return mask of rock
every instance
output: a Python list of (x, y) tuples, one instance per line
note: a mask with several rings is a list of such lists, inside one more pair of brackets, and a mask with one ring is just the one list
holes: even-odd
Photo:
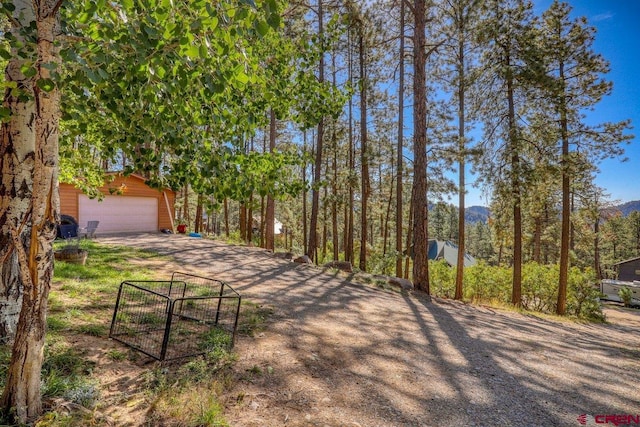
[(412, 282), (410, 280), (402, 278), (393, 277), (389, 277), (388, 282), (391, 286), (396, 286), (404, 290), (414, 290), (414, 286)]
[(334, 268), (345, 272), (352, 273), (353, 269), (351, 263), (347, 261), (332, 261), (325, 264), (324, 267), (329, 268)]
[(307, 264), (312, 264), (312, 262), (310, 258), (306, 255), (304, 255), (294, 259), (294, 262), (298, 263)]
[(294, 254), (290, 252), (279, 252), (274, 255), (275, 257), (291, 261), (292, 259), (293, 261)]

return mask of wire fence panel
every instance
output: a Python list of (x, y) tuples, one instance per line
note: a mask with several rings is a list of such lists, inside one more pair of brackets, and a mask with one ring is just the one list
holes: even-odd
[(239, 294), (223, 281), (179, 272), (175, 272), (170, 281), (125, 281), (120, 285), (109, 336), (158, 360), (168, 360), (202, 354), (217, 346), (232, 347), (235, 341), (241, 298)]

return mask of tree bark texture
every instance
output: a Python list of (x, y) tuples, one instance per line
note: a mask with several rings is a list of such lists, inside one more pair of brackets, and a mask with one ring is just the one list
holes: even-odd
[[(557, 300), (556, 313), (560, 315), (564, 315), (566, 311), (567, 289), (568, 280), (569, 258), (570, 240), (573, 240), (571, 234), (571, 202), (570, 197), (571, 193), (570, 174), (569, 144), (567, 110), (564, 89), (560, 100), (560, 126), (562, 150), (561, 164), (562, 184), (562, 202), (561, 225), (561, 235), (559, 277), (558, 297)], [(560, 61), (559, 70), (560, 83), (564, 85), (564, 64)]]
[(507, 85), (509, 140), (509, 145), (511, 168), (511, 188), (513, 199), (513, 265), (512, 304), (517, 307), (521, 307), (522, 297), (522, 234), (521, 189), (519, 141), (516, 119), (514, 93), (514, 78), (512, 72), (509, 54), (507, 52), (506, 59), (506, 63), (508, 70), (506, 85)]
[(403, 247), (402, 243), (403, 233), (403, 153), (404, 127), (404, 58), (405, 42), (404, 38), (405, 26), (405, 6), (404, 1), (400, 1), (400, 23), (399, 70), (398, 93), (398, 124), (397, 147), (397, 167), (396, 190), (396, 227), (395, 231), (396, 237), (396, 277), (402, 277), (402, 273), (403, 259), (402, 255)]
[(465, 184), (465, 151), (466, 147), (465, 138), (465, 56), (464, 46), (465, 30), (465, 20), (462, 5), (460, 8), (460, 14), (457, 18), (458, 22), (458, 55), (457, 60), (458, 94), (458, 147), (459, 169), (459, 182), (458, 195), (459, 199), (458, 216), (458, 248), (456, 272), (455, 293), (454, 298), (461, 301), (463, 297), (464, 265), (464, 258), (466, 249), (465, 244), (465, 195), (466, 191)]
[[(323, 150), (324, 128), (324, 118), (321, 118), (317, 127), (317, 140), (315, 158), (315, 167), (313, 181), (311, 215), (310, 219), (309, 238), (307, 249), (307, 254), (311, 260), (317, 260), (318, 237), (317, 233), (319, 208), (319, 187), (322, 177)], [(324, 38), (323, 7), (322, 0), (318, 0), (318, 33), (320, 40)], [(320, 83), (324, 82), (324, 71), (325, 66), (324, 55), (321, 53), (319, 64), (319, 79)]]
[(54, 40), (58, 22), (58, 3), (53, 1), (32, 2), (26, 1), (14, 1), (14, 34), (35, 21), (37, 48), (36, 75), (28, 80), (20, 72), (20, 60), (11, 59), (7, 72), (7, 81), (14, 81), (30, 96), (28, 101), (15, 97), (9, 92), (5, 93), (4, 105), (12, 111), (12, 119), (1, 127), (0, 159), (2, 172), (0, 188), (0, 263), (3, 292), (6, 285), (22, 294), (19, 319), (16, 327), (11, 360), (2, 397), (2, 408), (13, 414), (16, 422), (22, 424), (32, 421), (41, 413), (41, 372), (46, 324), (47, 301), (53, 273), (53, 242), (59, 217), (58, 176), (58, 127), (60, 99), (57, 87), (47, 92), (36, 85), (39, 79), (52, 79), (46, 64), (59, 64), (59, 55)]
[[(265, 249), (273, 251), (275, 246), (275, 202), (272, 196), (268, 194), (267, 199), (265, 217), (262, 222), (267, 225), (264, 231)], [(274, 152), (276, 141), (276, 116), (274, 110), (271, 108), (270, 113), (269, 142), (269, 152)]]
[(594, 223), (594, 242), (593, 240), (594, 248), (594, 267), (596, 274), (596, 278), (599, 282), (603, 277), (602, 269), (600, 259), (600, 249), (599, 245), (600, 237), (599, 223), (600, 219), (600, 215), (598, 214)]
[(368, 141), (367, 124), (367, 85), (365, 57), (365, 47), (364, 34), (365, 29), (360, 27), (359, 48), (360, 86), (360, 108), (361, 120), (360, 124), (361, 142), (361, 234), (361, 241), (359, 261), (359, 269), (366, 272), (367, 266), (367, 250), (368, 228), (368, 202), (370, 190), (369, 164), (368, 149), (367, 145)]
[(414, 179), (412, 188), (414, 231), (413, 245), (414, 249), (413, 280), (415, 288), (429, 294), (428, 242), (427, 161), (426, 144), (427, 146), (426, 125), (426, 40), (425, 34), (426, 15), (426, 5), (425, 0), (414, 0), (414, 45), (413, 49), (414, 59), (414, 82), (413, 86), (414, 104), (413, 118), (414, 124)]

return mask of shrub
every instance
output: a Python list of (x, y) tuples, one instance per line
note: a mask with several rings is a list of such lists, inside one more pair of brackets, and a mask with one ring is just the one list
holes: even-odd
[(511, 269), (500, 267), (492, 267), (481, 261), (477, 264), (466, 269), (464, 281), (464, 297), (476, 302), (483, 301), (498, 301), (504, 303), (510, 302), (511, 298), (512, 279), (511, 274)]
[(555, 265), (548, 266), (542, 265), (532, 262), (523, 265), (522, 278), (522, 305), (524, 309), (542, 312), (554, 312), (557, 304), (557, 295), (559, 272), (559, 266)]
[(451, 268), (443, 259), (438, 261), (429, 261), (429, 275), (430, 279), (431, 293), (437, 296), (445, 298), (453, 298), (455, 294), (455, 269)]
[(618, 295), (622, 301), (624, 305), (624, 306), (628, 307), (631, 306), (631, 302), (632, 300), (633, 294), (631, 289), (627, 287), (623, 287), (618, 291)]
[[(486, 301), (491, 302), (510, 303), (512, 290), (512, 268), (508, 267), (489, 266), (482, 262), (465, 269), (464, 288), (464, 298), (477, 302)], [(559, 274), (559, 265), (553, 265), (546, 266), (534, 263), (523, 264), (522, 285), (522, 303), (524, 309), (547, 313), (554, 313), (557, 305)], [(598, 321), (605, 320), (599, 301), (599, 290), (594, 286), (595, 278), (593, 270), (574, 267), (569, 270), (567, 293), (567, 314), (583, 319)], [(431, 274), (434, 281), (434, 292), (441, 296), (446, 296), (447, 288), (443, 288), (443, 278), (447, 275), (440, 269), (444, 267), (435, 264)], [(454, 273), (453, 269), (449, 267), (452, 277)]]

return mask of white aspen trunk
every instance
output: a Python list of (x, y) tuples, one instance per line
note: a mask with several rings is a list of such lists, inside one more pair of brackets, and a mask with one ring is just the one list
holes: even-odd
[[(51, 0), (35, 3), (39, 9), (33, 10), (34, 4), (26, 0), (15, 1), (18, 22), (24, 27), (35, 19), (37, 35), (37, 49), (36, 74), (32, 80), (23, 80), (23, 87), (30, 92), (33, 100), (23, 105), (23, 101), (7, 97), (13, 111), (19, 113), (16, 122), (12, 121), (2, 128), (2, 145), (3, 177), (5, 170), (10, 174), (15, 166), (20, 173), (20, 179), (12, 181), (13, 187), (4, 187), (0, 197), (2, 209), (0, 216), (3, 220), (1, 238), (8, 243), (7, 255), (14, 256), (12, 271), (17, 271), (18, 277), (12, 279), (22, 291), (22, 303), (16, 331), (11, 360), (2, 397), (2, 407), (14, 416), (16, 423), (25, 424), (36, 419), (42, 411), (41, 394), (41, 373), (46, 325), (47, 300), (53, 273), (53, 245), (59, 213), (58, 180), (58, 128), (60, 97), (57, 88), (46, 92), (36, 82), (52, 78), (47, 64), (55, 64), (60, 62), (57, 49), (54, 44), (55, 32), (57, 27), (59, 2)], [(30, 164), (30, 171), (15, 163), (20, 161), (13, 153), (19, 153), (23, 160)], [(14, 157), (6, 166), (3, 161), (10, 157)], [(3, 266), (3, 282), (6, 273)]]
[[(30, 210), (33, 187), (33, 179), (35, 148), (35, 102), (31, 99), (23, 102), (8, 88), (4, 96), (3, 106), (11, 111), (11, 121), (2, 124), (0, 138), (1, 179), (0, 184), (0, 338), (5, 342), (12, 342), (15, 335), (22, 302), (23, 289), (20, 277), (19, 255), (15, 248), (15, 241), (19, 239), (21, 246), (26, 247), (29, 241), (30, 227), (23, 223)], [(24, 61), (14, 56), (6, 68), (6, 82), (14, 83), (33, 98), (33, 80), (25, 78), (20, 70)], [(31, 2), (25, 1), (16, 6), (16, 16), (24, 15), (29, 20), (35, 19)], [(14, 35), (19, 33), (14, 25)]]

